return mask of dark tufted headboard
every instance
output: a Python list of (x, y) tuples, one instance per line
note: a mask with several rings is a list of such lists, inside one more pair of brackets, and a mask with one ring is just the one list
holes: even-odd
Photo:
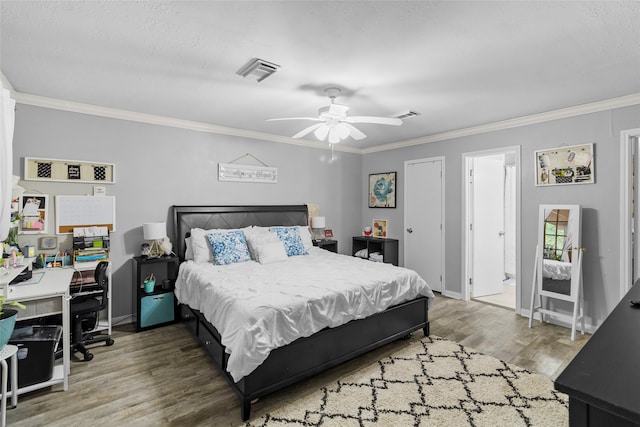
[(213, 229), (230, 229), (241, 228), (252, 225), (263, 226), (277, 226), (308, 225), (308, 209), (306, 205), (288, 205), (228, 206), (185, 206), (176, 205), (172, 206), (173, 214), (173, 224), (174, 238), (173, 242), (176, 248), (176, 253), (182, 262), (185, 254), (185, 237), (188, 237), (192, 228)]

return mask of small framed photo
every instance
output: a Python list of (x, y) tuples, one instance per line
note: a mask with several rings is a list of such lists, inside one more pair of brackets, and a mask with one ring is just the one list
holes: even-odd
[(372, 235), (374, 237), (383, 238), (387, 238), (387, 233), (388, 221), (384, 219), (375, 219), (373, 220)]
[(569, 184), (590, 184), (595, 182), (595, 170), (593, 148), (593, 143), (581, 145), (559, 147), (554, 149), (540, 150), (535, 152), (535, 180), (536, 186), (545, 186)]
[(327, 239), (333, 238), (333, 233), (332, 229), (325, 229), (324, 232), (324, 237)]
[(369, 174), (369, 208), (396, 208), (396, 195), (397, 191), (396, 184), (397, 172), (387, 172), (383, 173)]

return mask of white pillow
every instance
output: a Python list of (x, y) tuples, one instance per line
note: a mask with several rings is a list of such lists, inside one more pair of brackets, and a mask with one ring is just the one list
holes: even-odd
[(258, 262), (262, 264), (268, 264), (277, 262), (286, 261), (288, 258), (287, 254), (285, 250), (284, 243), (279, 240), (275, 241), (265, 241), (261, 242), (254, 247), (254, 251), (255, 257)]
[(269, 232), (268, 228), (259, 226), (255, 226), (248, 229), (243, 230), (248, 247), (253, 259), (259, 262), (257, 251), (260, 245), (272, 242), (280, 242), (277, 236), (273, 233)]
[[(216, 229), (204, 230), (200, 228), (191, 229), (191, 236), (190, 238), (193, 257), (193, 262), (199, 263), (214, 262), (213, 253), (208, 239), (205, 235), (213, 233), (224, 233), (239, 230), (237, 229)], [(243, 231), (247, 228), (241, 230)]]
[(186, 239), (185, 237), (185, 244), (186, 248), (185, 253), (185, 260), (193, 260), (193, 251), (191, 243), (192, 238), (191, 237), (187, 237)]
[(313, 247), (313, 243), (310, 231), (308, 226), (299, 226), (298, 225), (300, 234), (304, 247), (305, 251), (308, 252)]

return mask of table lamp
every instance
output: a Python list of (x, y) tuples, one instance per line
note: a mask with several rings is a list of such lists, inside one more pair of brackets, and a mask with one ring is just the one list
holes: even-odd
[(159, 223), (143, 223), (143, 231), (144, 239), (152, 241), (149, 251), (148, 256), (150, 258), (156, 258), (161, 257), (164, 253), (158, 241), (166, 237), (166, 223), (163, 222)]
[[(324, 229), (326, 226), (325, 216), (317, 216), (311, 218), (311, 227), (314, 231), (314, 238), (317, 240), (323, 240), (324, 238)], [(321, 231), (316, 231), (316, 230), (320, 230)]]

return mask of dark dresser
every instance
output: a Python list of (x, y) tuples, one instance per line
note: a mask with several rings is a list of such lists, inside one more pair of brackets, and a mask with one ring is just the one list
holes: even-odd
[(630, 300), (640, 300), (640, 279), (634, 285), (583, 348), (555, 381), (555, 388), (569, 396), (569, 416), (570, 426), (640, 426), (640, 308), (631, 307)]

